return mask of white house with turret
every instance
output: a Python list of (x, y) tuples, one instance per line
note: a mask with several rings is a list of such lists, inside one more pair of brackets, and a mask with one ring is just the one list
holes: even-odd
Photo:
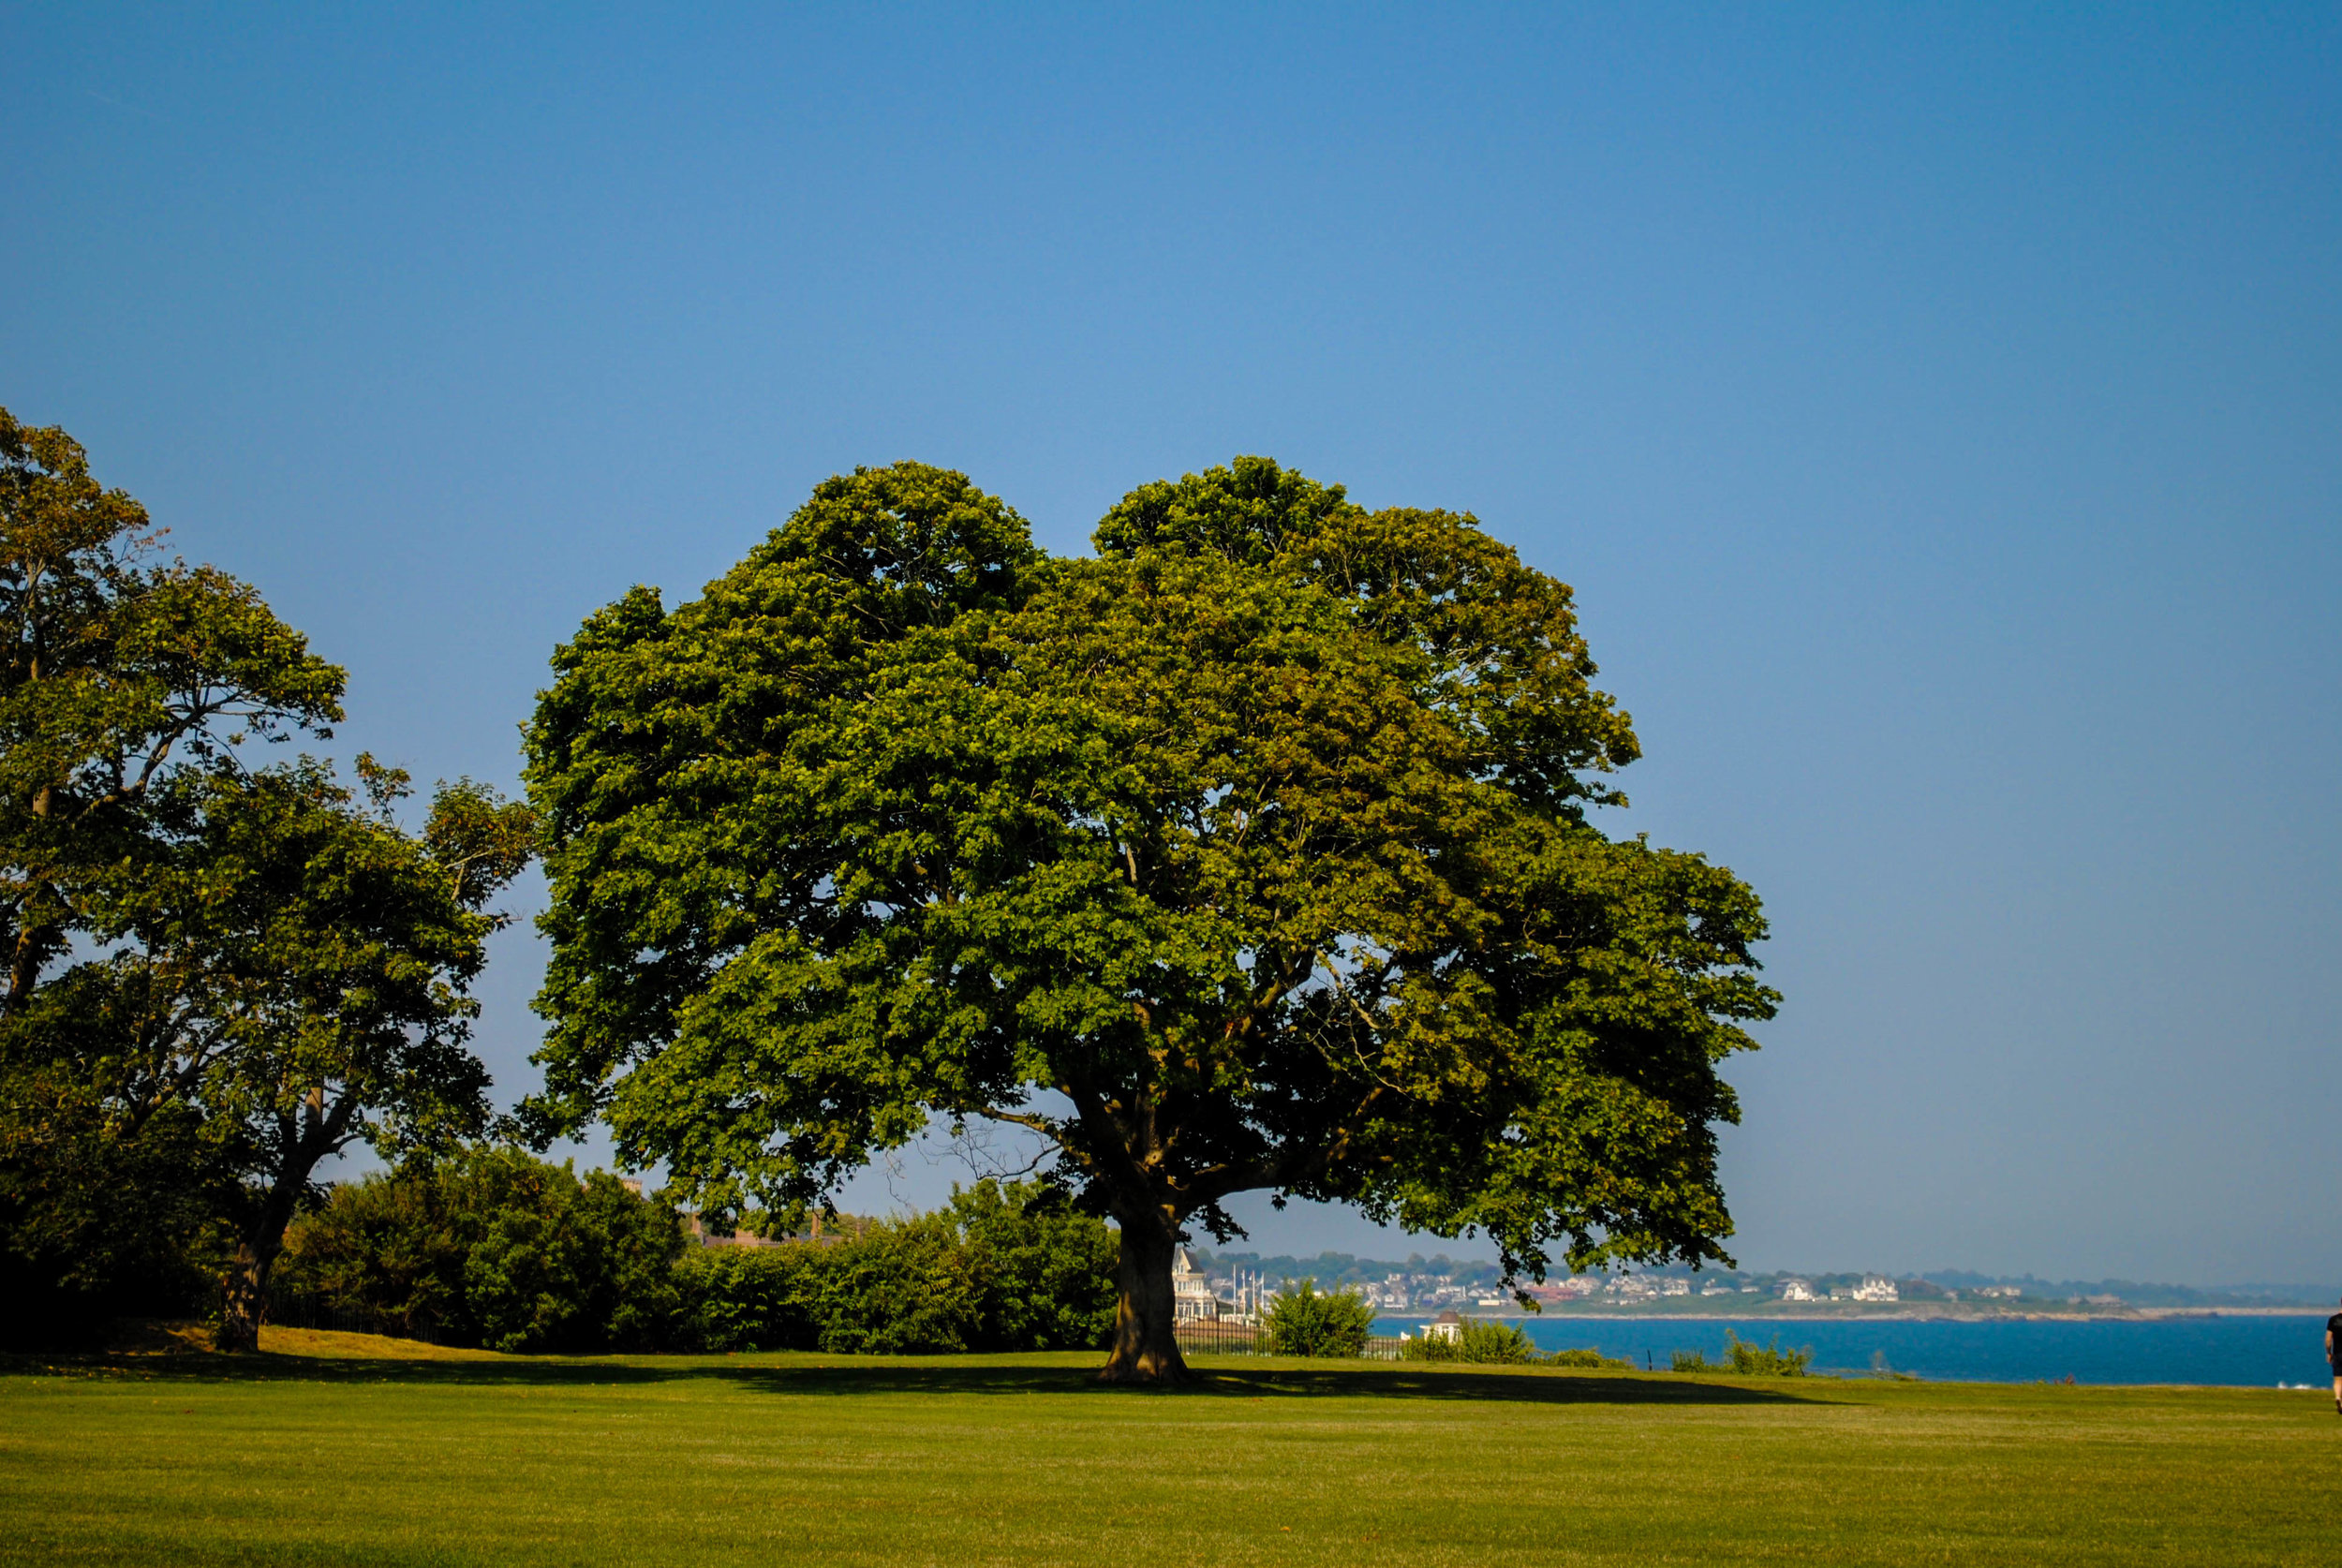
[(1222, 1305), (1204, 1276), (1195, 1266), (1187, 1250), (1181, 1246), (1176, 1250), (1172, 1274), (1175, 1323), (1215, 1320), (1220, 1316)]

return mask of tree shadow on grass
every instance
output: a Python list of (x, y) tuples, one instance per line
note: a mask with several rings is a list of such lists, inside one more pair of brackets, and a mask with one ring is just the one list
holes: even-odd
[(577, 1389), (700, 1383), (729, 1383), (765, 1394), (802, 1396), (935, 1395), (971, 1396), (1084, 1395), (1094, 1398), (1260, 1400), (1375, 1398), (1557, 1405), (1777, 1405), (1824, 1402), (1828, 1395), (1680, 1375), (1638, 1376), (1540, 1369), (1424, 1368), (1411, 1365), (1272, 1366), (1233, 1368), (1220, 1360), (1194, 1368), (1192, 1382), (1171, 1388), (1116, 1386), (1099, 1382), (1095, 1358), (710, 1357), (402, 1359), (266, 1354), (236, 1355), (192, 1354), (7, 1358), (5, 1369), (24, 1373), (222, 1384), (279, 1383), (394, 1383), (420, 1386)]
[(1101, 1398), (1165, 1398), (1182, 1399), (1287, 1400), (1327, 1398), (1424, 1399), (1538, 1404), (1749, 1405), (1813, 1402), (1796, 1392), (1677, 1377), (1649, 1378), (1534, 1370), (1427, 1368), (1366, 1365), (1230, 1368), (1224, 1363), (1195, 1368), (1192, 1381), (1174, 1387), (1134, 1387), (1101, 1383), (1094, 1364), (1073, 1367), (925, 1367), (912, 1363), (809, 1368), (743, 1368), (744, 1380), (765, 1391), (803, 1395), (890, 1393), (1080, 1394)]

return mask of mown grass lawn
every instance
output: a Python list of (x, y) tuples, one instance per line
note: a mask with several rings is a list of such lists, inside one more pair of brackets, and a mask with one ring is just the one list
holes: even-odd
[(809, 1355), (583, 1360), (419, 1355), (395, 1342), (283, 1334), (245, 1363), (188, 1354), (12, 1368), (0, 1381), (0, 1563), (1047, 1564), (1964, 1563), (2332, 1563), (2342, 1560), (2342, 1422), (2322, 1396), (2268, 1391), (1970, 1385), (1326, 1365), (1241, 1358), (1199, 1361), (1201, 1384), (1166, 1395), (1099, 1387), (1088, 1355), (860, 1360)]

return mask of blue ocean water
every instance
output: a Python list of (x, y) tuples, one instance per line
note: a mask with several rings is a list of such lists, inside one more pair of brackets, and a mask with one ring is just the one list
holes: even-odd
[[(2302, 1383), (2327, 1388), (2332, 1378), (2322, 1350), (2323, 1315), (2234, 1316), (2140, 1321), (1754, 1321), (1552, 1317), (1515, 1319), (1541, 1348), (1589, 1347), (1664, 1369), (1676, 1350), (1701, 1351), (1715, 1359), (1725, 1347), (1727, 1327), (1757, 1343), (1813, 1350), (1815, 1371), (1868, 1372), (1890, 1369), (1939, 1381), (2062, 1382), (2068, 1376), (2083, 1383), (2186, 1383), (2273, 1387)], [(1386, 1335), (1419, 1326), (1422, 1316), (1379, 1316), (1374, 1332)]]

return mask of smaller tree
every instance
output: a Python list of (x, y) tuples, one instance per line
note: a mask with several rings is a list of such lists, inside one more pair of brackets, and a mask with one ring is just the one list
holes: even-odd
[(120, 1309), (183, 1310), (239, 1171), (230, 1139), (186, 1094), (183, 1069), (210, 1051), (201, 1022), (185, 1017), (175, 966), (110, 951), (130, 917), (121, 900), (142, 903), (171, 876), (172, 832), (160, 819), (167, 797), (190, 798), (198, 775), (242, 776), (250, 744), (329, 732), (339, 717), (343, 673), (310, 652), (302, 635), (274, 617), (252, 587), (214, 569), (161, 557), (146, 513), (135, 499), (95, 480), (82, 449), (63, 430), (24, 425), (0, 407), (0, 1334), (88, 1325)]
[(1317, 1358), (1356, 1358), (1363, 1353), (1374, 1313), (1360, 1294), (1351, 1290), (1319, 1294), (1312, 1280), (1305, 1280), (1297, 1286), (1289, 1282), (1271, 1303), (1264, 1320), (1267, 1347), (1273, 1354)]
[(468, 781), (442, 788), (420, 838), (402, 830), (392, 814), (407, 776), (360, 758), (363, 802), (315, 762), (246, 774), (214, 771), (177, 778), (156, 797), (169, 851), (103, 904), (115, 914), (109, 954), (82, 966), (55, 995), (105, 997), (119, 1079), (136, 1085), (133, 1101), (196, 1105), (245, 1175), (235, 1207), (233, 1254), (224, 1272), (218, 1341), (224, 1350), (254, 1348), (271, 1269), (319, 1162), (362, 1140), (390, 1154), (445, 1146), (485, 1130), (487, 1074), (466, 1044), (476, 1008), (467, 988), (484, 962), (484, 939), (504, 919), (481, 908), (529, 858), (533, 818)]

